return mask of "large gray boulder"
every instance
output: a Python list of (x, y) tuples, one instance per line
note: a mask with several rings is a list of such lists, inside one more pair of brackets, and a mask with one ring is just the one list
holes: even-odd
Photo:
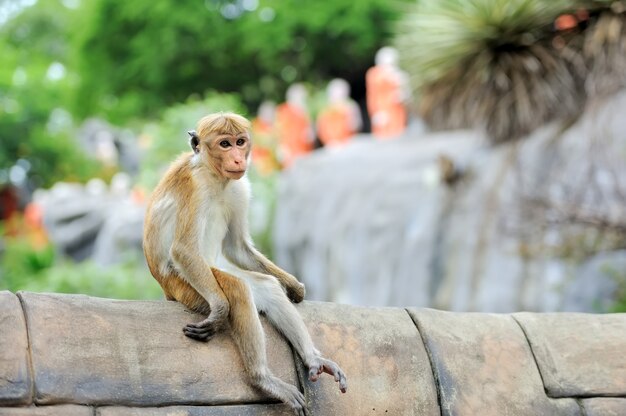
[(59, 182), (48, 190), (37, 190), (35, 200), (42, 208), (45, 228), (58, 251), (76, 260), (91, 259), (99, 265), (106, 266), (122, 262), (131, 258), (142, 257), (142, 236), (145, 208), (144, 204), (133, 200), (130, 189), (131, 179), (125, 173), (118, 173), (113, 177), (110, 187), (100, 179), (92, 179), (85, 185)]
[[(419, 134), (388, 141), (358, 138), (347, 148), (323, 150), (299, 161), (281, 177), (274, 233), (276, 262), (303, 280), (312, 299), (363, 305), (398, 306), (410, 304), (459, 311), (511, 312), (523, 310), (540, 311), (605, 311), (614, 300), (617, 276), (626, 279), (624, 242), (626, 235), (626, 120), (622, 111), (626, 106), (626, 91), (605, 100), (590, 103), (585, 113), (575, 122), (545, 126), (521, 141), (492, 148), (481, 134), (464, 131)], [(620, 224), (620, 234), (615, 236), (613, 224)]]

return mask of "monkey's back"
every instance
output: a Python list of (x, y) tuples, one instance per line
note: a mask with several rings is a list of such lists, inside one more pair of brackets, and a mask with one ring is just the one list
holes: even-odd
[(190, 162), (193, 153), (188, 152), (179, 156), (170, 166), (153, 192), (149, 200), (144, 221), (143, 240), (143, 249), (151, 273), (159, 283), (169, 274), (172, 267), (169, 257), (169, 252), (175, 235), (178, 201), (189, 204), (192, 192), (192, 178)]

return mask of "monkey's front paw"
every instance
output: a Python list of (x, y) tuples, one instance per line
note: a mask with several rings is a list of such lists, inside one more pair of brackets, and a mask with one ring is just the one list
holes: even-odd
[(183, 328), (183, 332), (187, 337), (201, 341), (208, 341), (213, 335), (221, 330), (223, 326), (220, 322), (216, 320), (211, 316), (202, 321), (197, 323), (192, 323), (187, 325)]
[(305, 292), (306, 292), (304, 283), (297, 282), (293, 285), (290, 285), (287, 289), (287, 295), (293, 303), (299, 303), (303, 301), (305, 296)]

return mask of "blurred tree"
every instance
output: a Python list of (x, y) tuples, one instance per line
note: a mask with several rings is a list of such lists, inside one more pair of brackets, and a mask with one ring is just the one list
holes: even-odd
[(281, 99), (286, 86), (295, 81), (317, 81), (337, 76), (349, 79), (362, 75), (373, 60), (374, 53), (391, 35), (391, 25), (397, 12), (395, 4), (382, 0), (338, 0), (322, 3), (309, 0), (208, 0), (201, 2), (96, 0), (84, 3), (84, 29), (76, 41), (81, 81), (74, 110), (80, 115), (101, 114), (118, 123), (137, 115), (155, 116), (164, 106), (183, 101), (191, 94), (213, 89), (242, 93), (247, 104), (254, 107), (264, 98)]
[(554, 44), (553, 22), (561, 14), (575, 7), (575, 2), (570, 0), (448, 0), (418, 0), (403, 18), (396, 41), (404, 68), (409, 73), (420, 115), (434, 129), (484, 128), (494, 143), (499, 143), (520, 138), (542, 124), (555, 119), (572, 117), (579, 112), (583, 101), (583, 65)]
[(61, 179), (80, 180), (97, 172), (93, 163), (88, 163), (72, 141), (74, 120), (99, 114), (115, 124), (145, 117), (159, 117), (163, 108), (212, 89), (240, 93), (250, 109), (266, 98), (281, 100), (288, 84), (302, 80), (316, 82), (337, 76), (349, 79), (359, 79), (370, 64), (375, 51), (390, 38), (392, 21), (397, 14), (396, 6), (382, 0), (339, 0), (322, 4), (308, 0), (206, 0), (202, 2), (163, 2), (107, 0), (82, 1), (74, 0), (21, 0), (0, 5), (0, 49), (3, 59), (0, 76), (0, 182), (7, 179), (10, 167), (20, 158), (29, 160), (35, 186), (47, 186)]
[(75, 81), (75, 76), (68, 71), (68, 35), (72, 19), (72, 10), (66, 7), (58, 0), (40, 0), (36, 6), (26, 7), (20, 13), (0, 26), (0, 55), (4, 59), (0, 69), (0, 183), (6, 181), (9, 168), (19, 159), (28, 159), (31, 178), (36, 186), (48, 186), (58, 180), (65, 179), (81, 180), (93, 175), (97, 170), (96, 164), (88, 161), (81, 151), (76, 149), (75, 144), (71, 139), (72, 117), (66, 109), (70, 91)]

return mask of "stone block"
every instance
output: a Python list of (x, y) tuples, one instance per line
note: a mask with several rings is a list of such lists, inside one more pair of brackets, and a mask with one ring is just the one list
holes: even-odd
[(573, 398), (556, 400), (546, 397), (540, 376), (531, 351), (523, 332), (513, 318), (508, 315), (473, 313), (456, 313), (425, 309), (409, 309), (410, 314), (416, 323), (426, 345), (438, 383), (443, 416), (499, 416), (556, 415), (580, 416), (580, 408)]
[(17, 296), (7, 291), (0, 291), (0, 405), (12, 405), (29, 404), (32, 399), (28, 352), (28, 336), (23, 311)]
[(626, 396), (626, 314), (611, 314), (601, 315), (570, 313), (564, 314), (545, 314), (519, 313), (514, 315), (525, 331), (537, 361), (548, 395), (552, 397)]
[(269, 404), (267, 405), (245, 405), (223, 406), (175, 406), (155, 408), (121, 407), (101, 407), (96, 409), (96, 416), (293, 416), (293, 413), (288, 406), (281, 404)]
[(582, 400), (582, 404), (585, 410), (585, 416), (622, 416), (626, 415), (626, 398), (591, 398)]
[(337, 362), (348, 375), (348, 392), (342, 395), (333, 379), (325, 373), (315, 384), (306, 379), (306, 370), (300, 366), (309, 412), (313, 415), (405, 415), (436, 416), (440, 414), (434, 380), (426, 352), (417, 329), (404, 309), (393, 308), (365, 308), (318, 302), (306, 302), (297, 306), (307, 325), (314, 342), (323, 355)]
[(93, 408), (87, 406), (71, 405), (52, 405), (54, 406), (26, 407), (4, 408), (0, 407), (0, 416), (93, 416), (94, 412)]
[[(230, 336), (226, 333), (219, 334), (206, 343), (195, 341), (184, 336), (182, 329), (185, 324), (203, 319), (200, 315), (187, 311), (180, 303), (157, 301), (125, 301), (74, 295), (22, 293), (31, 339), (33, 369), (35, 380), (35, 399), (37, 404), (75, 403), (157, 407), (180, 404), (192, 405), (196, 404), (211, 405), (263, 402), (268, 399), (250, 386), (244, 372), (240, 357)], [(270, 366), (273, 372), (284, 381), (296, 384), (298, 380), (290, 347), (274, 329), (265, 323)]]

